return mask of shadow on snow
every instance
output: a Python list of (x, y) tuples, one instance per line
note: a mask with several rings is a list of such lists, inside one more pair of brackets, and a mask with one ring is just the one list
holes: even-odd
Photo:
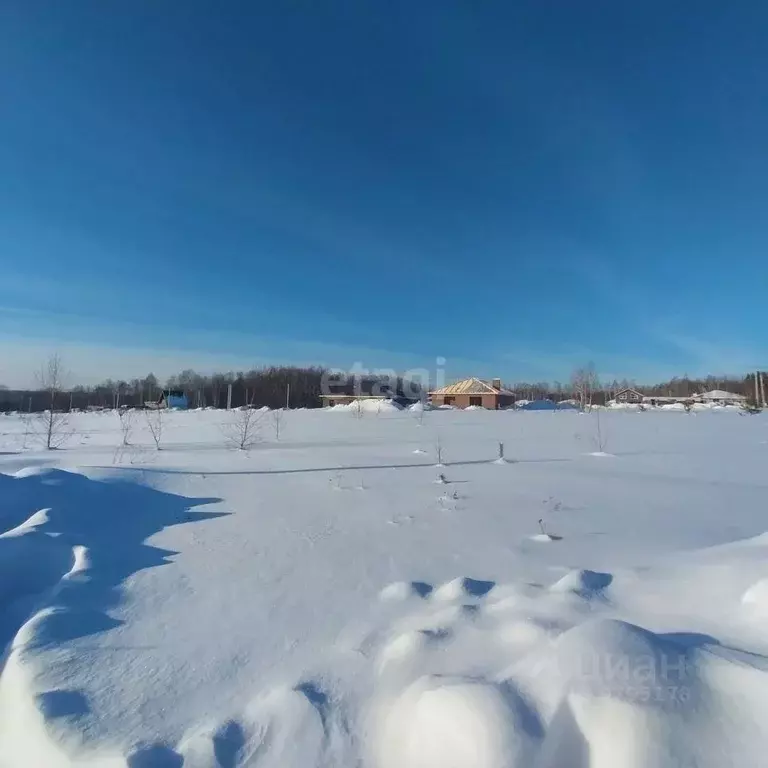
[[(117, 626), (121, 623), (107, 612), (119, 603), (123, 583), (132, 575), (142, 570), (167, 564), (175, 552), (147, 544), (146, 539), (170, 526), (212, 519), (228, 513), (193, 511), (192, 507), (221, 501), (217, 498), (188, 498), (124, 480), (93, 480), (81, 474), (55, 469), (47, 469), (27, 476), (15, 477), (0, 474), (0, 533), (5, 532), (0, 538), (0, 649), (8, 644), (25, 621), (39, 609), (49, 609), (40, 619), (28, 648), (51, 645), (86, 636)], [(73, 706), (75, 693), (49, 698), (43, 705), (52, 712), (65, 712)], [(75, 564), (74, 547), (85, 547), (87, 551), (80, 550), (79, 572), (69, 573)], [(23, 530), (10, 532), (24, 523)]]
[[(212, 471), (208, 470), (193, 470), (139, 467), (135, 468), (121, 467), (121, 471), (168, 474), (218, 476), (222, 475), (272, 475), (372, 470), (401, 469), (415, 469), (478, 465), (493, 465), (497, 463), (497, 459), (476, 459), (478, 460), (445, 461), (440, 465), (433, 462), (429, 463), (408, 463), (364, 465), (342, 465), (319, 467), (276, 469), (256, 469)], [(571, 462), (571, 458), (545, 458), (543, 459), (508, 459), (508, 465), (534, 463)]]

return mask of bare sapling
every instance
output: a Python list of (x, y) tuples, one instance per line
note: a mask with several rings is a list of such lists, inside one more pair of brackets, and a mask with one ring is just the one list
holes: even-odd
[(136, 411), (131, 409), (124, 408), (118, 410), (117, 413), (120, 425), (122, 440), (122, 446), (129, 446), (131, 443), (131, 439), (135, 424)]
[(30, 414), (23, 414), (21, 419), (24, 429), (22, 440), (22, 449), (24, 450), (28, 449), (30, 438), (35, 434), (34, 429), (33, 421)]
[(60, 357), (56, 354), (50, 357), (38, 375), (40, 385), (47, 395), (47, 409), (42, 415), (37, 425), (30, 421), (30, 426), (47, 449), (55, 449), (60, 447), (72, 437), (74, 433), (69, 426), (69, 418), (66, 413), (56, 410), (57, 401), (63, 390), (66, 374)]
[(599, 453), (604, 453), (605, 441), (601, 421), (601, 413), (599, 407), (595, 412), (595, 419), (596, 427), (594, 439), (594, 442)]
[(546, 528), (543, 518), (539, 518), (538, 522), (541, 532), (539, 538), (542, 539), (552, 541), (561, 541), (563, 537), (559, 535), (551, 533)]
[(131, 439), (135, 423), (135, 419), (136, 411), (123, 408), (116, 411), (119, 421), (121, 433), (121, 443), (116, 449), (113, 458), (113, 463), (117, 464), (122, 462), (126, 449), (130, 449), (131, 445)]
[(355, 419), (362, 419), (364, 415), (365, 411), (362, 399), (358, 398), (353, 401), (352, 406), (352, 414)]
[(426, 408), (426, 403), (422, 400), (417, 402), (414, 410), (415, 420), (418, 426), (421, 427), (424, 425), (425, 414), (427, 409)]
[(442, 445), (439, 433), (436, 438), (435, 444), (436, 462), (436, 466), (440, 467), (444, 466), (443, 461)]
[(148, 429), (155, 445), (156, 450), (161, 450), (161, 444), (164, 422), (164, 412), (159, 407), (145, 411), (146, 421)]
[(224, 435), (230, 445), (240, 450), (245, 451), (255, 446), (262, 438), (261, 434), (264, 412), (247, 406), (230, 412), (230, 419), (224, 426)]

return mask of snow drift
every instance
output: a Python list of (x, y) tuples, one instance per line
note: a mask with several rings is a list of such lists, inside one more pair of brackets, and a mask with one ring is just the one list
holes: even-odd
[[(574, 413), (506, 413), (436, 409), (423, 420), (395, 409), (384, 418), (340, 418), (332, 411), (285, 412), (279, 436), (268, 428), (248, 453), (228, 448), (220, 433), (225, 413), (210, 411), (167, 413), (159, 452), (141, 423), (125, 447), (116, 414), (72, 414), (76, 434), (67, 450), (50, 453), (24, 448), (22, 418), (3, 416), (0, 440), (0, 633), (5, 651), (0, 681), (0, 768), (86, 766), (113, 768), (529, 768), (761, 767), (768, 742), (762, 711), (768, 703), (768, 616), (765, 449), (766, 417), (734, 418), (715, 411), (694, 418), (602, 410), (600, 427), (613, 455), (604, 461), (585, 454), (594, 447), (594, 419)], [(496, 464), (498, 442), (503, 440), (510, 463)]]

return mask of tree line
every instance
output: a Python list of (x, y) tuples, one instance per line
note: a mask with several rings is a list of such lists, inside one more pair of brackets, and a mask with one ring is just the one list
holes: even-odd
[[(228, 388), (232, 386), (231, 407), (250, 405), (271, 407), (311, 408), (320, 406), (320, 397), (325, 369), (318, 367), (271, 366), (245, 371), (203, 375), (188, 369), (168, 378), (162, 384), (153, 373), (127, 381), (108, 379), (95, 386), (64, 386), (54, 394), (55, 408), (65, 410), (85, 410), (91, 408), (141, 407), (146, 403), (156, 403), (164, 390), (183, 391), (191, 407), (208, 407), (223, 408), (227, 406)], [(50, 408), (51, 396), (47, 386), (33, 389), (13, 390), (0, 387), (0, 411), (16, 411), (39, 412)]]
[[(191, 407), (226, 408), (228, 388), (232, 385), (232, 407), (249, 405), (270, 407), (314, 408), (322, 405), (320, 397), (324, 389), (351, 394), (374, 392), (367, 377), (359, 381), (350, 375), (335, 375), (322, 367), (268, 366), (244, 371), (202, 375), (188, 368), (162, 382), (153, 374), (127, 381), (108, 379), (94, 386), (61, 387), (54, 395), (55, 408), (63, 410), (84, 410), (90, 408), (140, 407), (149, 402), (157, 402), (164, 389), (183, 391)], [(632, 388), (645, 395), (664, 397), (689, 397), (702, 392), (718, 389), (744, 395), (751, 401), (755, 401), (755, 373), (740, 376), (674, 377), (667, 381), (650, 384), (628, 379), (601, 382), (592, 363), (575, 370), (567, 382), (518, 382), (507, 386), (521, 399), (576, 400), (583, 404), (604, 404), (623, 389)], [(50, 408), (51, 394), (45, 385), (34, 389), (13, 390), (0, 386), (0, 412), (15, 411), (41, 412)], [(413, 386), (402, 378), (375, 387), (376, 394), (386, 389), (392, 394), (413, 393)], [(762, 373), (763, 378), (768, 388), (768, 374)]]

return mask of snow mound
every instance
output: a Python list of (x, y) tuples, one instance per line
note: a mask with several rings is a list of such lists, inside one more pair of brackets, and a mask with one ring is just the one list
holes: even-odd
[(551, 592), (560, 594), (571, 593), (586, 598), (590, 598), (603, 595), (603, 591), (612, 583), (614, 577), (610, 574), (586, 570), (572, 570), (549, 588)]
[(768, 578), (763, 578), (751, 585), (744, 593), (741, 599), (742, 603), (745, 607), (753, 616), (761, 618), (768, 619)]
[(694, 667), (684, 647), (664, 639), (654, 633), (635, 624), (614, 619), (597, 619), (577, 626), (562, 634), (555, 642), (554, 660), (559, 673), (568, 679), (570, 685), (581, 693), (595, 696), (608, 695), (620, 698), (631, 699), (645, 694), (637, 689), (641, 686), (689, 685), (693, 682)]
[(377, 712), (374, 725), (376, 734), (371, 762), (378, 768), (521, 768), (530, 749), (530, 737), (513, 707), (509, 704), (502, 689), (498, 686), (469, 679), (425, 676), (415, 682)]
[(384, 601), (401, 601), (413, 597), (417, 597), (422, 598), (428, 596), (432, 590), (431, 586), (423, 582), (395, 582), (384, 588), (380, 593), (380, 599)]
[(80, 545), (76, 545), (72, 548), (73, 560), (72, 567), (65, 577), (66, 579), (84, 578), (92, 566), (89, 550), (84, 546)]
[(542, 645), (550, 639), (551, 634), (542, 623), (529, 618), (520, 618), (508, 622), (500, 626), (497, 632), (497, 637), (507, 645), (522, 648), (532, 648)]
[(367, 413), (396, 413), (404, 410), (404, 406), (392, 400), (370, 398), (368, 399), (362, 399), (349, 403), (335, 405), (325, 410), (332, 412), (347, 412), (356, 413), (360, 412)]
[(484, 596), (495, 586), (494, 582), (478, 580), (467, 577), (460, 577), (446, 583), (438, 587), (434, 592), (432, 596), (434, 600), (442, 602), (450, 602), (470, 598), (476, 598)]
[(36, 528), (41, 527), (48, 522), (50, 509), (46, 508), (33, 513), (29, 518), (14, 528), (3, 534), (0, 537), (8, 537), (21, 535)]
[(547, 543), (561, 540), (561, 537), (547, 533), (538, 533), (540, 534), (535, 534), (529, 537), (531, 541), (542, 543)]
[(612, 400), (607, 403), (607, 408), (614, 410), (619, 410), (631, 412), (641, 412), (645, 406), (635, 403), (631, 403), (619, 402)]
[(55, 471), (52, 467), (36, 466), (24, 467), (15, 472), (13, 476), (20, 479), (31, 477), (42, 476), (51, 474)]
[(384, 679), (385, 683), (401, 679), (405, 676), (419, 675), (421, 665), (425, 657), (431, 649), (452, 638), (452, 632), (447, 629), (428, 629), (409, 630), (395, 637), (383, 647), (378, 656), (377, 665), (377, 672), (380, 678)]

